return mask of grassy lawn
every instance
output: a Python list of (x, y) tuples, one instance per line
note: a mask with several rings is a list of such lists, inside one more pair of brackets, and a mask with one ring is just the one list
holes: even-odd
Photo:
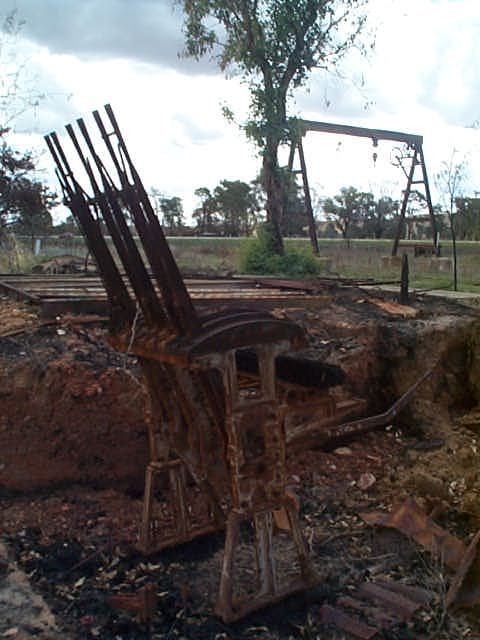
[[(319, 240), (320, 256), (330, 258), (331, 262), (330, 270), (331, 274), (351, 278), (372, 278), (376, 280), (400, 280), (400, 264), (388, 264), (392, 248), (392, 240), (352, 240), (347, 243), (341, 240)], [(409, 257), (409, 268), (410, 286), (419, 289), (453, 289), (453, 264), (451, 242), (442, 242), (440, 260), (434, 258), (414, 257), (413, 242), (402, 243), (398, 253), (399, 258), (404, 251)], [(458, 291), (480, 292), (480, 242), (458, 242), (457, 250)], [(302, 242), (307, 246), (308, 240), (291, 240), (295, 245)]]
[[(322, 262), (322, 272), (326, 275), (359, 279), (370, 278), (382, 281), (400, 279), (400, 264), (391, 264), (388, 258), (391, 254), (392, 240), (351, 240), (347, 242), (337, 239), (319, 239), (320, 255)], [(201, 273), (224, 276), (238, 273), (239, 256), (245, 243), (245, 238), (219, 238), (176, 237), (168, 239), (179, 266), (187, 273)], [(403, 242), (398, 253), (406, 252), (409, 258), (410, 286), (421, 289), (453, 289), (452, 258), (451, 243), (443, 241), (440, 260), (423, 257), (414, 258), (413, 243)], [(458, 290), (480, 292), (480, 242), (458, 242), (457, 246), (458, 260)], [(41, 254), (35, 258), (36, 262), (48, 259), (56, 255), (72, 254), (81, 256), (86, 255), (82, 237), (71, 239), (66, 243), (53, 238), (43, 241)], [(18, 270), (27, 270), (34, 261), (27, 245), (20, 243), (22, 247), (22, 258)], [(309, 240), (305, 238), (288, 238), (284, 241), (287, 247), (309, 249)], [(4, 271), (9, 270), (5, 261), (2, 263), (0, 255), (0, 266)]]

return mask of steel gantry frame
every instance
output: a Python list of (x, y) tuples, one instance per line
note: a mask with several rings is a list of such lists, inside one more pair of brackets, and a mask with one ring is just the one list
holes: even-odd
[[(411, 163), (407, 176), (407, 185), (403, 193), (400, 216), (392, 250), (392, 256), (396, 256), (403, 227), (408, 203), (412, 190), (413, 185), (424, 185), (426, 203), (431, 225), (433, 240), (432, 253), (439, 255), (438, 236), (423, 149), (423, 136), (395, 131), (308, 120), (299, 120), (299, 126), (300, 136), (291, 140), (288, 168), (292, 172), (295, 156), (295, 152), (298, 151), (300, 166), (298, 173), (301, 173), (305, 197), (305, 205), (308, 218), (309, 232), (313, 250), (315, 254), (319, 252), (306, 165), (302, 140), (308, 131), (312, 131), (368, 138), (372, 140), (375, 148), (380, 140), (392, 141), (406, 144), (412, 150)], [(416, 167), (421, 167), (421, 179), (415, 179)]]

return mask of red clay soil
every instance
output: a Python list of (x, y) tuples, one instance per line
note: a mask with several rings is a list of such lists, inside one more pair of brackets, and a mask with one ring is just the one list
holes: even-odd
[[(141, 489), (147, 453), (144, 418), (145, 394), (134, 360), (116, 352), (107, 345), (106, 321), (92, 322), (91, 318), (60, 317), (57, 322), (43, 326), (30, 306), (3, 299), (0, 305), (0, 491), (27, 491), (72, 483), (84, 483), (107, 487)], [(448, 426), (450, 411), (476, 406), (480, 390), (477, 313), (464, 307), (438, 302), (417, 301), (414, 306), (416, 318), (404, 318), (396, 307), (390, 313), (377, 306), (379, 298), (356, 289), (340, 289), (331, 293), (328, 305), (325, 296), (302, 307), (274, 309), (274, 313), (291, 318), (305, 326), (310, 338), (310, 345), (300, 355), (341, 366), (347, 375), (346, 384), (334, 393), (369, 399), (369, 413), (382, 412), (429, 368), (436, 365), (433, 375), (418, 391), (415, 399), (400, 421), (437, 434)]]
[[(208, 612), (217, 584), (222, 544), (216, 540), (169, 552), (148, 562), (132, 554), (139, 521), (147, 446), (144, 419), (145, 395), (134, 360), (117, 353), (108, 346), (105, 320), (63, 318), (44, 326), (30, 306), (0, 299), (0, 485), (2, 529), (37, 588), (48, 595), (67, 638), (147, 638), (132, 619), (114, 617), (104, 603), (106, 594), (140, 586), (149, 578), (156, 582), (163, 599), (153, 637), (238, 638), (346, 638), (335, 630), (325, 631), (319, 622), (315, 602), (338, 595), (378, 571), (419, 584), (425, 572), (417, 551), (402, 538), (371, 531), (355, 516), (361, 510), (386, 507), (409, 493), (444, 504), (445, 526), (466, 540), (480, 524), (480, 511), (474, 509), (480, 495), (479, 456), (475, 431), (480, 427), (480, 414), (474, 413), (480, 397), (478, 342), (479, 316), (477, 311), (446, 302), (414, 300), (412, 318), (395, 306), (383, 305), (382, 296), (355, 289), (338, 289), (304, 306), (274, 309), (275, 313), (304, 324), (311, 342), (301, 355), (342, 366), (348, 381), (337, 393), (368, 398), (370, 414), (383, 411), (427, 369), (435, 365), (434, 374), (422, 385), (408, 410), (388, 430), (370, 434), (333, 451), (307, 451), (288, 458), (289, 482), (301, 500), (302, 523), (317, 566), (321, 568), (324, 589), (311, 606), (304, 603), (281, 626), (266, 612), (233, 630), (222, 626)], [(429, 616), (386, 638), (429, 638), (437, 628), (437, 638), (480, 638), (480, 629), (470, 618), (445, 616), (439, 598)], [(444, 583), (429, 575), (430, 586), (439, 595)]]
[(125, 486), (125, 479), (141, 488), (142, 474), (147, 457), (143, 413), (145, 398), (143, 388), (134, 372), (135, 365), (109, 348), (104, 340), (105, 330), (74, 319), (46, 326), (28, 326), (27, 330), (0, 339), (1, 382), (0, 391), (0, 486), (3, 491), (29, 491), (48, 486), (65, 485), (74, 482), (95, 483)]

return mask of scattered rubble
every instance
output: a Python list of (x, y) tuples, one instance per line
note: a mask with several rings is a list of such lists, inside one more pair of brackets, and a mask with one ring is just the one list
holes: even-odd
[[(117, 190), (96, 154), (91, 155), (106, 192), (98, 201), (131, 283), (128, 289), (87, 208), (92, 204), (73, 178), (55, 134), (47, 138), (68, 198), (79, 207), (114, 309), (109, 342), (124, 351), (118, 354), (107, 344), (105, 322), (58, 317), (44, 324), (20, 302), (0, 314), (0, 480), (3, 535), (20, 569), (48, 604), (21, 594), (21, 607), (38, 619), (32, 623), (13, 610), (19, 591), (10, 583), (17, 570), (6, 555), (0, 563), (0, 600), (13, 603), (5, 619), (4, 637), (61, 632), (73, 640), (147, 638), (245, 639), (340, 638), (438, 638), (444, 640), (480, 637), (479, 620), (460, 609), (478, 605), (480, 576), (475, 500), (480, 488), (475, 412), (480, 402), (479, 318), (477, 312), (449, 303), (411, 299), (408, 308), (385, 295), (327, 285), (325, 295), (269, 311), (250, 308), (235, 312), (221, 307), (213, 316), (193, 303), (169, 252), (110, 110), (105, 107), (118, 142), (118, 158), (97, 112), (94, 117), (121, 179)], [(279, 355), (289, 346), (302, 347), (296, 362), (325, 363), (323, 388), (336, 387), (320, 398), (292, 377), (292, 353)], [(162, 295), (160, 299), (132, 239), (121, 209), (129, 205)], [(364, 407), (355, 397), (368, 398), (371, 418), (347, 423), (331, 437), (342, 407)], [(320, 415), (300, 448), (291, 433), (306, 426), (312, 410)], [(99, 189), (90, 167), (81, 154), (95, 194)], [(82, 119), (77, 122), (90, 152), (91, 144)], [(71, 127), (68, 132), (78, 151), (78, 141)], [(280, 358), (291, 379), (281, 375)], [(143, 503), (143, 472), (148, 461)], [(144, 313), (141, 320), (132, 290)], [(233, 581), (233, 555), (238, 581)], [(202, 510), (209, 522), (200, 525)], [(398, 417), (416, 392), (408, 410)], [(254, 354), (237, 352), (247, 346)]]
[[(153, 637), (179, 637), (279, 638), (300, 637), (309, 628), (339, 640), (346, 632), (321, 624), (321, 605), (344, 608), (338, 599), (350, 596), (364, 580), (383, 578), (430, 590), (434, 594), (431, 603), (417, 612), (404, 628), (404, 636), (433, 633), (440, 625), (439, 639), (479, 638), (478, 626), (466, 611), (448, 613), (444, 602), (452, 579), (435, 559), (424, 554), (401, 533), (366, 527), (354, 514), (362, 510), (387, 512), (389, 506), (413, 493), (431, 513), (435, 509), (444, 527), (461, 540), (468, 540), (478, 527), (479, 454), (472, 409), (462, 410), (462, 395), (456, 376), (465, 378), (459, 363), (448, 360), (459, 334), (447, 331), (427, 344), (441, 364), (421, 389), (408, 416), (385, 431), (367, 435), (330, 451), (302, 451), (288, 459), (288, 481), (298, 497), (305, 534), (322, 581), (313, 593), (294, 597), (292, 602), (251, 616), (238, 627), (222, 627), (211, 613), (218, 584), (214, 578), (221, 561), (222, 537), (212, 536), (190, 544), (190, 550), (169, 550), (146, 560), (135, 551), (142, 498), (142, 471), (146, 456), (141, 400), (134, 360), (116, 355), (103, 339), (106, 329), (103, 322), (84, 325), (60, 318), (55, 325), (43, 327), (30, 306), (16, 303), (26, 318), (16, 337), (0, 339), (2, 370), (5, 374), (1, 404), (10, 425), (24, 423), (42, 462), (21, 472), (36, 492), (6, 495), (11, 466), (0, 470), (4, 496), (1, 502), (3, 531), (35, 588), (44, 594), (64, 633), (76, 638), (142, 637), (147, 631), (132, 612), (111, 609), (107, 600), (113, 594), (135, 593), (150, 581), (156, 585), (159, 607), (151, 629)], [(359, 315), (348, 325), (377, 327), (375, 335), (388, 331), (390, 348), (380, 350), (360, 330), (352, 337), (344, 326), (353, 311), (344, 292), (336, 297), (335, 306), (293, 311), (292, 316), (314, 330), (307, 353), (328, 361), (341, 362), (344, 370), (353, 371), (368, 358), (370, 365), (363, 375), (382, 376), (381, 358), (396, 358), (402, 341), (408, 345), (411, 331), (417, 334), (413, 360), (427, 350), (422, 341), (428, 334), (428, 316), (434, 325), (441, 324), (437, 311), (422, 302), (420, 320), (401, 320), (397, 328), (381, 316)], [(58, 445), (66, 447), (65, 435), (80, 434), (85, 445), (84, 462), (65, 488), (46, 480), (45, 471), (53, 470), (57, 460), (73, 460), (66, 448), (54, 457), (48, 455), (51, 439), (46, 437), (44, 448), (39, 450), (35, 434), (49, 433), (49, 425), (60, 430)], [(104, 423), (116, 416), (117, 447), (109, 446), (109, 468), (88, 453), (91, 441), (101, 449)], [(27, 370), (56, 361), (64, 373), (53, 386), (49, 376), (37, 377), (32, 387)], [(2, 461), (6, 451), (19, 451), (16, 464), (29, 464), (15, 443), (19, 433), (11, 428), (3, 429)], [(435, 394), (440, 403), (448, 398), (450, 409), (436, 405), (437, 433), (428, 407)], [(365, 492), (356, 485), (362, 474), (372, 474), (377, 481)], [(122, 388), (105, 384), (111, 370), (122, 376)], [(43, 410), (55, 398), (62, 398), (51, 420)], [(144, 452), (131, 467), (129, 462), (137, 442)], [(69, 562), (57, 552), (65, 542), (72, 553)], [(355, 389), (366, 388), (366, 377), (353, 379)], [(392, 398), (399, 392), (392, 386), (378, 389), (383, 399), (388, 388)], [(331, 313), (337, 315), (343, 304), (338, 328)], [(130, 438), (134, 424), (138, 424), (138, 437)], [(412, 431), (411, 423), (422, 427), (425, 433)], [(472, 322), (468, 314), (457, 323)], [(321, 327), (328, 326), (328, 342)], [(405, 384), (395, 370), (397, 383)], [(102, 402), (109, 410), (101, 414)], [(470, 387), (475, 390), (474, 372)]]
[(87, 258), (70, 255), (64, 255), (60, 256), (57, 256), (49, 260), (39, 263), (32, 268), (32, 273), (52, 275), (57, 274), (93, 273), (96, 273), (96, 268), (93, 262)]

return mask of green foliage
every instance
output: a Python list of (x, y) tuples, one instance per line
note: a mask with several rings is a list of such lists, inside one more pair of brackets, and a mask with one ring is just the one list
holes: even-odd
[(150, 195), (156, 215), (157, 215), (166, 231), (170, 233), (176, 233), (182, 230), (184, 226), (184, 215), (182, 199), (177, 196), (170, 197), (166, 196), (156, 188), (152, 188), (150, 191)]
[(223, 180), (215, 187), (213, 194), (207, 187), (202, 187), (195, 190), (195, 195), (200, 199), (200, 206), (194, 211), (193, 216), (196, 221), (199, 234), (212, 233), (230, 237), (249, 236), (257, 225), (259, 210), (258, 192), (255, 183), (248, 183), (238, 180), (233, 181)]
[(68, 214), (65, 220), (57, 224), (53, 227), (52, 232), (57, 235), (68, 234), (72, 235), (80, 233), (78, 225), (74, 218), (72, 214)]
[(206, 187), (199, 187), (194, 192), (200, 201), (200, 206), (195, 209), (193, 213), (193, 217), (197, 225), (197, 230), (199, 234), (213, 234), (217, 232), (219, 221), (217, 214), (217, 203), (210, 190)]
[(15, 256), (17, 251), (10, 246), (11, 240), (9, 231), (26, 234), (32, 237), (37, 234), (48, 232), (52, 225), (50, 210), (57, 204), (56, 197), (35, 175), (35, 163), (31, 153), (21, 153), (11, 147), (7, 140), (10, 125), (16, 118), (29, 109), (37, 105), (44, 96), (35, 90), (28, 60), (18, 56), (18, 39), (23, 23), (18, 17), (16, 9), (0, 16), (0, 249)]
[(457, 238), (461, 240), (480, 240), (480, 198), (463, 197), (455, 199), (456, 211), (454, 222)]
[[(304, 84), (310, 71), (315, 68), (330, 69), (335, 67), (344, 54), (355, 45), (359, 48), (358, 37), (364, 26), (365, 16), (362, 11), (367, 0), (228, 0), (177, 0), (184, 10), (185, 54), (198, 59), (209, 53), (215, 57), (222, 72), (229, 69), (237, 73), (250, 89), (250, 113), (244, 129), (248, 137), (254, 141), (263, 155), (263, 180), (267, 195), (266, 216), (273, 225), (275, 252), (284, 253), (280, 227), (285, 201), (278, 160), (278, 146), (299, 136), (297, 119), (287, 116), (287, 103), (294, 89)], [(232, 112), (224, 108), (229, 118), (233, 117)]]
[(262, 147), (271, 135), (278, 140), (290, 140), (294, 123), (286, 119), (286, 103), (289, 91), (302, 85), (313, 68), (330, 69), (353, 46), (364, 26), (365, 16), (360, 10), (365, 4), (364, 0), (234, 0), (227, 3), (222, 0), (182, 0), (185, 17), (184, 29), (186, 46), (185, 53), (198, 59), (208, 53), (214, 54), (222, 72), (232, 67), (248, 83), (251, 94), (251, 117), (246, 127), (247, 133)]
[(161, 199), (160, 208), (163, 215), (163, 219), (162, 224), (171, 231), (179, 230), (184, 224), (184, 217), (183, 206), (181, 198), (176, 196), (171, 197), (165, 197)]
[(258, 238), (247, 240), (240, 251), (240, 272), (259, 275), (279, 275), (292, 277), (315, 276), (320, 272), (320, 264), (311, 253), (306, 250), (296, 249), (288, 249), (281, 255), (274, 253), (271, 228), (267, 225), (262, 225), (259, 229)]
[(331, 198), (327, 198), (323, 204), (323, 208), (329, 220), (333, 221), (336, 227), (344, 239), (347, 239), (351, 230), (361, 219), (367, 212), (372, 203), (373, 198), (372, 194), (359, 192), (355, 187), (350, 186), (342, 188), (339, 194)]
[[(281, 232), (284, 237), (299, 236), (305, 235), (305, 232), (308, 226), (308, 220), (303, 189), (299, 186), (296, 175), (286, 167), (280, 167), (278, 173), (282, 185), (283, 197), (283, 213), (280, 223)], [(258, 176), (251, 184), (256, 191), (256, 197), (260, 207), (264, 207), (266, 196), (264, 186), (264, 172), (262, 169)]]
[(254, 192), (250, 184), (244, 182), (239, 180), (234, 181), (222, 180), (218, 186), (214, 189), (214, 196), (217, 206), (217, 210), (222, 220), (223, 226), (223, 234), (234, 237), (242, 235), (250, 235), (256, 224), (256, 216), (258, 207)]
[(397, 220), (399, 213), (399, 202), (388, 196), (383, 196), (376, 200), (372, 197), (371, 202), (362, 210), (365, 214), (365, 218), (363, 226), (364, 233), (361, 237), (367, 237), (379, 239), (395, 232), (397, 224)]
[(284, 168), (282, 168), (284, 200), (283, 214), (281, 222), (281, 229), (283, 236), (300, 236), (305, 234), (305, 230), (308, 226), (308, 220), (303, 190), (299, 186), (297, 182), (296, 175)]
[(342, 188), (338, 194), (332, 198), (326, 198), (323, 203), (323, 208), (328, 220), (332, 222), (337, 230), (342, 235), (343, 239), (354, 237), (363, 238), (374, 238), (379, 239), (393, 234), (396, 227), (396, 220), (398, 216), (399, 203), (388, 196), (383, 196), (376, 200), (372, 193), (359, 191), (351, 186)]
[(57, 204), (56, 195), (35, 178), (35, 165), (31, 154), (27, 153), (22, 154), (13, 149), (6, 141), (7, 130), (0, 130), (0, 230), (12, 229), (19, 233), (31, 235), (48, 232), (52, 225), (50, 210)]

